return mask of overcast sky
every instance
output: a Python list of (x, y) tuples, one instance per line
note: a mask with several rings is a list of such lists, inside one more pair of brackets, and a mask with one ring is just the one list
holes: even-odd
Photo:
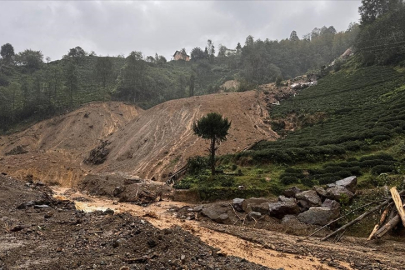
[(80, 46), (87, 52), (93, 51), (100, 55), (127, 55), (132, 51), (142, 51), (145, 57), (156, 53), (164, 55), (169, 61), (175, 51), (185, 47), (188, 53), (194, 47), (205, 47), (207, 39), (211, 39), (216, 47), (221, 44), (233, 49), (239, 41), (243, 45), (247, 36), (251, 35), (256, 39), (282, 40), (289, 37), (291, 31), (295, 30), (300, 38), (315, 27), (334, 26), (337, 31), (345, 31), (350, 22), (359, 22), (358, 8), (361, 4), (361, 0), (341, 1), (60, 1), (0, 1), (0, 45), (11, 42), (16, 53), (28, 49), (42, 51), (45, 57), (49, 56), (53, 60), (60, 59), (71, 48)]

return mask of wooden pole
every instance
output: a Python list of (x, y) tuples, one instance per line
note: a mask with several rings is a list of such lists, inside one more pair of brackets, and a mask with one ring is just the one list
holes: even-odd
[(405, 209), (404, 211), (402, 200), (396, 188), (397, 187), (392, 187), (390, 190), (392, 197), (393, 200), (397, 209), (399, 217), (400, 217), (403, 225), (405, 226)]

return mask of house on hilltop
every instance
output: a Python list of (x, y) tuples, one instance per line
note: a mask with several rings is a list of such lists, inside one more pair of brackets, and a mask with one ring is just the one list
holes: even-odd
[(173, 56), (173, 60), (177, 61), (179, 60), (190, 61), (190, 56), (185, 53), (185, 51), (176, 51)]

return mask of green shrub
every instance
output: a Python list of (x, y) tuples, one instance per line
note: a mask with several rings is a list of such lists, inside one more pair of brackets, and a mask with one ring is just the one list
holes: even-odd
[(374, 175), (380, 175), (382, 173), (387, 173), (395, 171), (395, 166), (389, 165), (377, 165), (371, 169), (371, 173)]

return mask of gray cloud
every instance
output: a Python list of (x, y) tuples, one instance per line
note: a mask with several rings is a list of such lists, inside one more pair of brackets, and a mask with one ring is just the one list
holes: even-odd
[(0, 21), (0, 45), (9, 42), (14, 46), (16, 52), (29, 48), (42, 51), (45, 56), (50, 56), (53, 60), (60, 59), (71, 47), (80, 46), (87, 51), (93, 51), (102, 55), (127, 55), (133, 50), (141, 51), (146, 55), (154, 55), (156, 52), (170, 58), (174, 51), (184, 47), (189, 51), (195, 46), (205, 47), (207, 39), (212, 39), (216, 47), (220, 44), (233, 48), (239, 42), (243, 45), (245, 38), (249, 35), (262, 39), (280, 40), (288, 37), (293, 29), (301, 36), (311, 31), (314, 27), (333, 26), (339, 31), (345, 31), (350, 22), (357, 22), (359, 17), (357, 9), (362, 1), (356, 1), (162, 1), (0, 1), (1, 14)]

